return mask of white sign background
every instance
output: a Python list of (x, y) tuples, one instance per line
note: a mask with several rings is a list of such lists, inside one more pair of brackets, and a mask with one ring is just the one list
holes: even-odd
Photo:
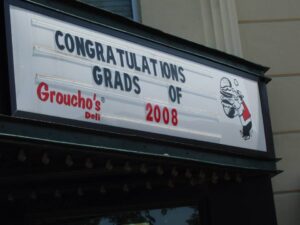
[[(13, 50), (13, 57), (16, 103), (17, 111), (27, 112), (113, 126), (189, 139), (221, 144), (266, 152), (266, 145), (260, 98), (257, 82), (241, 77), (182, 58), (109, 35), (52, 18), (14, 6), (10, 6), (10, 14)], [(59, 50), (55, 43), (55, 34), (57, 30), (101, 43), (103, 46), (110, 45), (114, 49), (119, 48), (136, 54), (139, 62), (142, 55), (162, 61), (178, 65), (183, 67), (186, 83), (163, 79), (158, 69), (158, 76), (150, 76), (144, 73), (123, 68), (118, 61), (116, 66), (67, 52)], [(221, 103), (220, 88), (220, 81), (225, 76), (231, 81), (238, 80), (238, 88), (242, 93), (251, 114), (252, 126), (251, 138), (247, 140), (243, 139), (241, 134), (242, 126), (238, 117), (228, 118), (225, 114)], [(85, 119), (85, 110), (49, 102), (43, 102), (37, 96), (37, 87), (42, 82), (49, 84), (49, 89), (71, 94), (75, 94), (80, 90), (83, 96), (92, 98), (95, 93), (98, 99), (102, 99), (101, 106), (101, 121)], [(92, 70), (95, 65), (102, 66), (130, 74), (138, 77), (142, 93), (138, 95), (133, 92), (124, 92), (97, 85), (93, 79)], [(178, 113), (178, 125), (159, 123), (146, 121), (146, 103), (171, 109), (175, 108)], [(182, 88), (181, 104), (171, 102), (167, 91), (170, 85), (178, 86)]]

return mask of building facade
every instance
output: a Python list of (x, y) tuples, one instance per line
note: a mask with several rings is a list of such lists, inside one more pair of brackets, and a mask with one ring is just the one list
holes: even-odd
[[(275, 4), (265, 1), (204, 0), (122, 1), (88, 1), (5, 0), (1, 8), (3, 14), (1, 28), (6, 35), (1, 40), (3, 60), (1, 64), (3, 69), (0, 100), (1, 140), (3, 167), (1, 178), (2, 191), (0, 196), (7, 224), (138, 224), (148, 225), (161, 224), (215, 225), (220, 224), (277, 224), (273, 201), (275, 197), (278, 224), (295, 224), (298, 219), (297, 208), (299, 201), (297, 182), (297, 121), (289, 118), (296, 117), (297, 63), (289, 58), (289, 51), (294, 51), (296, 59), (296, 33), (288, 46), (280, 47), (282, 30), (286, 32), (296, 32), (297, 20), (296, 0), (282, 6), (279, 1)], [(242, 127), (237, 132), (240, 145), (231, 147), (231, 128), (227, 124), (227, 131), (220, 135), (206, 135), (209, 131), (197, 133), (194, 137), (205, 136), (209, 139), (188, 141), (189, 133), (184, 129), (178, 133), (157, 126), (161, 131), (157, 135), (147, 129), (137, 133), (131, 126), (129, 130), (120, 128), (116, 122), (102, 126), (79, 122), (54, 106), (45, 109), (31, 103), (26, 95), (31, 88), (21, 72), (31, 74), (37, 67), (40, 72), (35, 72), (33, 90), (38, 83), (36, 101), (46, 102), (53, 91), (47, 95), (49, 81), (54, 89), (68, 80), (57, 77), (60, 73), (69, 74), (75, 64), (74, 74), (98, 60), (106, 63), (106, 75), (101, 77), (102, 67), (92, 66), (93, 81), (99, 86), (105, 83), (108, 93), (118, 89), (127, 91), (117, 96), (124, 98), (120, 105), (128, 101), (122, 96), (140, 94), (139, 78), (131, 75), (132, 70), (139, 74), (141, 70), (151, 75), (151, 69), (146, 66), (147, 53), (155, 71), (155, 60), (180, 62), (181, 58), (186, 63), (195, 62), (220, 71), (229, 76), (237, 75), (238, 79), (229, 79), (221, 74), (217, 84), (218, 90), (213, 90), (214, 98), (221, 101), (217, 108), (227, 118), (240, 117), (236, 122)], [(145, 47), (146, 56), (129, 62), (123, 85), (121, 80), (112, 84), (111, 72), (116, 64), (123, 65), (122, 60), (115, 62), (113, 52), (131, 55)], [(159, 101), (153, 107), (153, 118), (146, 115), (147, 121), (177, 126), (178, 120), (176, 108), (159, 107)], [(278, 168), (286, 171), (273, 179), (274, 197), (270, 179), (279, 172), (276, 167), (266, 88), (269, 79), (264, 74), (268, 69), (260, 64), (272, 67), (268, 73), (273, 79), (268, 88), (274, 139), (277, 157), (283, 157)], [(173, 82), (185, 83), (186, 77), (180, 65), (170, 63)], [(237, 90), (248, 82), (242, 79), (256, 81), (258, 93)], [(181, 89), (177, 87), (177, 95), (169, 88), (169, 99), (172, 106), (180, 103)], [(238, 112), (228, 106), (236, 92), (240, 100), (236, 102), (243, 110)], [(246, 100), (255, 96), (255, 102), (261, 102), (254, 112), (248, 109)], [(250, 147), (246, 144), (253, 132), (257, 132), (257, 145)], [(81, 82), (79, 76), (72, 82), (72, 87), (92, 89)], [(94, 93), (95, 110), (104, 104), (108, 98), (98, 98)], [(87, 112), (84, 119), (100, 121), (100, 114)], [(30, 57), (53, 62), (48, 64), (31, 64)], [(221, 144), (215, 140), (223, 135), (230, 142)], [(161, 94), (153, 92), (144, 99), (159, 98)], [(35, 41), (32, 49), (28, 48), (30, 38)], [(33, 26), (35, 30), (27, 33), (26, 26)], [(216, 70), (204, 76), (214, 78)], [(152, 109), (151, 104), (146, 104), (146, 113)], [(126, 111), (125, 106), (111, 113)], [(105, 41), (111, 44), (102, 52)], [(127, 111), (123, 116), (137, 115)], [(210, 86), (202, 84), (204, 90), (209, 90)], [(57, 105), (62, 103), (56, 95)], [(278, 92), (281, 86), (287, 91)], [(53, 112), (63, 116), (59, 119)], [(290, 109), (282, 112), (282, 107)], [(256, 122), (252, 130), (252, 120)], [(296, 14), (291, 17), (290, 10)], [(214, 129), (208, 126), (210, 133)], [(53, 40), (48, 37), (53, 33)], [(278, 105), (279, 98), (283, 105)]]
[(298, 93), (299, 75), (299, 42), (299, 14), (300, 4), (298, 0), (280, 1), (258, 0), (253, 1), (241, 0), (221, 0), (151, 1), (141, 0), (141, 22), (145, 24), (192, 41), (227, 52), (271, 68), (266, 74), (273, 79), (268, 86), (268, 92), (276, 154), (281, 159), (278, 163), (278, 169), (285, 171), (273, 178), (274, 194), (279, 224), (298, 224), (300, 220), (299, 214), (300, 202), (299, 186), (300, 182), (299, 163), (299, 121), (296, 117), (299, 113)]

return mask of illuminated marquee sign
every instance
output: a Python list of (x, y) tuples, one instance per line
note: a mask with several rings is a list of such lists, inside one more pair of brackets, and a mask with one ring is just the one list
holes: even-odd
[(145, 136), (154, 134), (163, 137), (172, 137), (195, 141), (212, 143), (265, 152), (266, 148), (265, 136), (259, 90), (257, 81), (238, 76), (161, 50), (124, 38), (115, 31), (111, 33), (102, 31), (100, 27), (80, 26), (76, 23), (66, 22), (56, 18), (16, 6), (9, 5), (10, 34), (12, 49), (12, 90), (14, 98), (14, 114), (19, 115), (33, 116), (70, 124), (71, 122), (98, 129), (105, 127), (116, 128), (139, 132)]

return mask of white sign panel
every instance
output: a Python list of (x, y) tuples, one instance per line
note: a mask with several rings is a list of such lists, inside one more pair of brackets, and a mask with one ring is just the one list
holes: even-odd
[(16, 108), (17, 112), (25, 112), (86, 122), (181, 138), (226, 145), (261, 151), (266, 151), (265, 135), (258, 86), (257, 82), (192, 61), (110, 35), (79, 26), (14, 6), (10, 6), (10, 12)]

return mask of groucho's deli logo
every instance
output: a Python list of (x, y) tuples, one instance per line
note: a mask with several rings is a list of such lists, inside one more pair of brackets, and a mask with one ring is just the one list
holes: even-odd
[(239, 85), (237, 80), (235, 78), (234, 83), (234, 87), (231, 82), (229, 78), (223, 77), (220, 81), (221, 104), (222, 104), (224, 112), (228, 118), (233, 119), (238, 116), (242, 126), (242, 128), (240, 131), (243, 139), (246, 140), (250, 139), (251, 135), (252, 124), (251, 115), (249, 110), (244, 100), (244, 96), (242, 95), (241, 91), (237, 89)]

